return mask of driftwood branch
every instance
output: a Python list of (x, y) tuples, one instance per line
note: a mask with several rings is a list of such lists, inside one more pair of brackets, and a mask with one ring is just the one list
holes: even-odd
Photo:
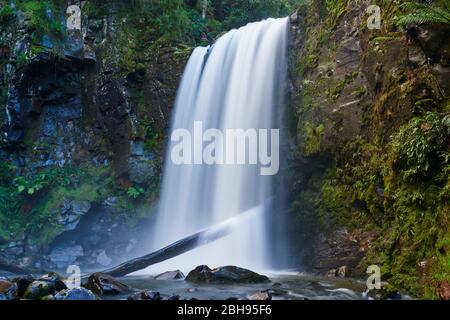
[(144, 256), (126, 262), (118, 266), (101, 272), (116, 277), (122, 277), (137, 271), (142, 270), (150, 266), (175, 257), (190, 251), (196, 248), (218, 240), (228, 235), (231, 231), (231, 223), (226, 223), (219, 226), (203, 231), (180, 240), (164, 248)]

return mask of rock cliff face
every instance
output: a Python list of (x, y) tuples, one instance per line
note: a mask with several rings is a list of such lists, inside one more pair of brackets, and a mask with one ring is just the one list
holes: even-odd
[[(415, 295), (436, 298), (448, 297), (450, 278), (448, 264), (450, 252), (450, 103), (450, 29), (448, 25), (411, 25), (405, 32), (395, 27), (394, 18), (400, 11), (398, 1), (378, 0), (381, 11), (381, 29), (370, 30), (367, 23), (370, 0), (308, 0), (292, 17), (290, 57), (291, 98), (287, 114), (290, 141), (282, 141), (291, 148), (282, 182), (288, 194), (291, 215), (290, 232), (296, 235), (293, 243), (300, 265), (311, 271), (332, 276), (363, 276), (368, 265), (380, 265), (384, 280)], [(80, 1), (83, 6), (81, 32), (65, 32), (63, 22), (56, 26), (50, 21), (64, 21), (65, 7), (45, 8), (39, 17), (35, 6), (32, 13), (16, 8), (0, 12), (0, 119), (3, 125), (0, 153), (0, 258), (18, 267), (35, 267), (50, 270), (77, 263), (87, 268), (103, 268), (138, 252), (136, 244), (149, 234), (148, 224), (158, 191), (165, 142), (171, 109), (180, 77), (192, 48), (169, 41), (154, 41), (152, 29), (144, 36), (140, 30), (148, 21), (139, 18), (129, 19), (120, 14), (120, 1), (111, 1), (107, 8)], [(199, 35), (205, 42), (209, 36)]]
[(394, 16), (399, 13), (399, 5), (392, 1), (379, 1), (382, 15), (381, 29), (370, 30), (367, 26), (369, 1), (315, 1), (313, 5), (303, 7), (292, 18), (292, 43), (290, 71), (292, 83), (291, 136), (296, 143), (292, 150), (293, 157), (291, 191), (292, 207), (303, 235), (303, 261), (310, 269), (323, 274), (343, 266), (349, 266), (354, 275), (363, 275), (368, 265), (380, 265), (383, 278), (418, 295), (439, 297), (439, 288), (449, 283), (448, 272), (439, 281), (437, 275), (442, 273), (449, 258), (448, 236), (449, 232), (448, 177), (449, 133), (449, 90), (450, 26), (444, 25), (410, 26), (406, 33), (395, 27)]
[[(13, 177), (2, 184), (2, 198), (0, 223), (1, 257), (12, 262), (18, 261), (23, 267), (62, 268), (74, 262), (93, 267), (106, 266), (133, 253), (139, 238), (139, 228), (145, 229), (142, 221), (151, 215), (160, 177), (165, 137), (169, 122), (170, 111), (189, 50), (161, 44), (156, 48), (144, 43), (140, 48), (139, 55), (144, 57), (138, 65), (124, 58), (125, 52), (131, 55), (129, 27), (113, 5), (105, 12), (93, 14), (86, 10), (82, 12), (82, 31), (70, 31), (62, 38), (48, 30), (44, 36), (38, 36), (31, 17), (18, 10), (3, 24), (0, 36), (2, 45), (1, 72), (2, 103), (7, 107), (2, 110), (3, 134), (0, 168)], [(53, 8), (53, 15), (59, 14), (64, 8)]]

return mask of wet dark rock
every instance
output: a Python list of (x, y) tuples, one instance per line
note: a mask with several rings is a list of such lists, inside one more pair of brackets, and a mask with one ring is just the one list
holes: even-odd
[(338, 268), (337, 273), (337, 277), (344, 278), (350, 277), (351, 273), (350, 269), (346, 266), (341, 266), (343, 267)]
[(98, 296), (107, 295), (115, 295), (124, 294), (130, 291), (129, 287), (113, 278), (113, 277), (106, 274), (99, 273), (95, 273), (90, 276), (85, 286), (88, 289)]
[(378, 289), (367, 291), (366, 292), (367, 298), (370, 300), (400, 300), (401, 296), (396, 289), (387, 287), (382, 287), (382, 289)]
[(267, 291), (263, 291), (248, 295), (247, 298), (248, 300), (261, 301), (267, 301), (272, 300), (272, 295), (269, 290), (265, 290)]
[(35, 279), (33, 276), (29, 275), (28, 276), (16, 278), (14, 281), (16, 283), (18, 291), (17, 290), (17, 294), (19, 298), (23, 298), (26, 291), (28, 287)]
[(13, 282), (6, 279), (4, 279), (0, 278), (0, 295), (4, 297), (4, 300), (12, 300), (17, 298), (17, 287), (16, 283)]
[(270, 295), (280, 297), (286, 298), (290, 296), (290, 292), (287, 290), (282, 289), (278, 288), (271, 288), (273, 289), (269, 289), (268, 292)]
[(149, 180), (155, 175), (155, 171), (154, 164), (150, 160), (139, 158), (129, 158), (129, 172), (130, 180), (135, 183), (140, 184), (144, 183)]
[(175, 270), (177, 271), (171, 271), (163, 273), (154, 277), (155, 280), (180, 280), (185, 279), (185, 277), (183, 273), (179, 270)]
[(66, 285), (65, 285), (60, 276), (55, 273), (51, 273), (31, 283), (26, 290), (24, 294), (25, 299), (35, 300), (39, 300), (47, 296), (52, 295), (60, 291), (67, 289)]
[(58, 221), (58, 222), (64, 226), (64, 231), (70, 231), (75, 230), (79, 222), (84, 215), (90, 211), (91, 207), (91, 203), (87, 201), (69, 201), (65, 200), (62, 206), (61, 211), (61, 216)]
[(341, 266), (340, 268), (334, 269), (329, 270), (326, 274), (326, 277), (330, 277), (331, 278), (335, 277), (342, 278), (346, 278), (350, 277), (351, 273), (351, 271), (349, 267), (345, 266)]
[(450, 32), (450, 26), (443, 24), (425, 24), (421, 25), (416, 25), (411, 27), (408, 31), (411, 36), (419, 41), (422, 48), (427, 56), (431, 58), (433, 62), (439, 62), (443, 59), (448, 61), (450, 58), (450, 44), (448, 40), (448, 35)]
[(345, 275), (350, 270), (354, 270), (355, 274), (352, 276), (358, 276), (357, 272), (355, 271), (364, 254), (365, 248), (370, 244), (374, 237), (374, 235), (369, 233), (356, 231), (350, 232), (345, 229), (339, 229), (330, 234), (319, 236), (314, 246), (314, 257), (310, 262), (314, 270), (319, 274), (329, 277), (337, 277), (339, 276), (338, 272), (341, 267), (346, 266), (347, 270), (342, 269)]
[(104, 208), (110, 209), (114, 209), (117, 208), (118, 204), (118, 200), (117, 197), (110, 196), (112, 197), (108, 197), (103, 203)]
[(328, 271), (325, 275), (325, 276), (329, 278), (333, 278), (337, 276), (337, 269), (332, 269)]
[(299, 12), (297, 11), (292, 14), (291, 13), (290, 20), (291, 24), (295, 24), (294, 25), (299, 23), (300, 19)]
[(162, 300), (162, 298), (159, 292), (155, 292), (147, 290), (143, 291), (141, 291), (134, 294), (128, 297), (128, 300), (154, 300), (154, 301), (158, 300)]
[(433, 67), (433, 71), (435, 72), (436, 76), (437, 79), (440, 84), (442, 89), (448, 97), (449, 95), (450, 97), (450, 66), (443, 66), (439, 64)]
[(261, 283), (270, 282), (269, 278), (263, 275), (258, 274), (252, 271), (234, 266), (230, 266), (220, 267), (212, 270), (207, 266), (203, 265), (198, 267), (194, 270), (190, 272), (186, 278), (186, 281), (200, 283), (204, 282), (207, 283), (217, 283), (221, 284), (234, 283)]
[(98, 297), (89, 290), (85, 288), (75, 288), (71, 289), (63, 290), (57, 293), (54, 297), (55, 300), (81, 300), (85, 301), (98, 300)]
[(73, 263), (80, 257), (84, 257), (84, 250), (82, 246), (78, 245), (72, 246), (63, 246), (55, 248), (52, 250), (48, 257), (49, 257), (50, 261), (54, 263), (60, 269), (64, 268)]

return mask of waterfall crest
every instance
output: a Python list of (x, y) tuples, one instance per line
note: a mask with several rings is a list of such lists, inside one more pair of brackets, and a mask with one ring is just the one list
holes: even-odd
[[(157, 249), (191, 234), (231, 219), (241, 217), (232, 234), (214, 243), (153, 267), (154, 272), (175, 269), (187, 271), (202, 263), (214, 267), (225, 265), (235, 265), (256, 270), (263, 270), (269, 267), (271, 256), (268, 243), (280, 239), (269, 239), (268, 215), (270, 210), (269, 200), (273, 192), (273, 176), (261, 176), (258, 165), (209, 165), (203, 164), (175, 165), (171, 159), (172, 142), (169, 146), (165, 167), (161, 196), (152, 244), (152, 249)], [(224, 132), (228, 129), (269, 129), (280, 128), (280, 112), (283, 102), (287, 65), (288, 18), (266, 20), (250, 24), (237, 30), (233, 30), (224, 35), (211, 47), (199, 47), (194, 50), (186, 67), (178, 93), (173, 116), (172, 130), (185, 129), (194, 133), (194, 123), (200, 121), (205, 129), (215, 128)]]

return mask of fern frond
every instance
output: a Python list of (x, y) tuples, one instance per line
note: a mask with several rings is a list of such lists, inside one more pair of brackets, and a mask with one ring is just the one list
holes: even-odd
[[(410, 2), (405, 3), (400, 6), (409, 13), (399, 17), (397, 21), (397, 25), (403, 27), (408, 24), (415, 23), (419, 24), (430, 23), (441, 23), (450, 24), (450, 11), (439, 7), (422, 4), (418, 3)], [(450, 6), (450, 0), (446, 0), (446, 6), (448, 1)]]
[(450, 11), (450, 0), (444, 0), (444, 5), (447, 10)]

